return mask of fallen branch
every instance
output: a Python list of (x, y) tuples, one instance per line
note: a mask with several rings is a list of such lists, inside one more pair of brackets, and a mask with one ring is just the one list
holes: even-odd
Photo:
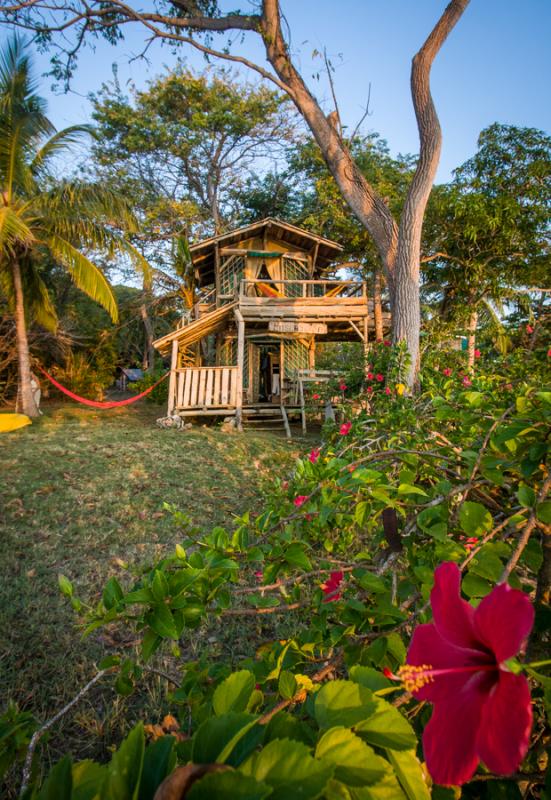
[(38, 743), (44, 734), (60, 719), (81, 700), (84, 695), (110, 670), (101, 670), (79, 691), (77, 695), (56, 714), (36, 731), (31, 738), (27, 752), (23, 769), (20, 793), (20, 799), (24, 796), (28, 788), (31, 773), (33, 756)]

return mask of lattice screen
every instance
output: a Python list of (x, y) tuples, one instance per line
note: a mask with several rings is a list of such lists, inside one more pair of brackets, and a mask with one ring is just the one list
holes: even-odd
[(231, 255), (222, 259), (220, 269), (220, 291), (221, 295), (233, 295), (236, 288), (239, 288), (239, 282), (244, 276), (245, 258), (241, 255)]
[(307, 345), (298, 340), (290, 340), (284, 342), (284, 370), (286, 379), (291, 379), (295, 378), (298, 370), (306, 370), (309, 366), (309, 350)]
[(220, 366), (237, 366), (237, 339), (225, 339), (220, 348)]
[[(304, 262), (289, 258), (283, 258), (283, 278), (286, 280), (295, 280), (299, 281), (308, 279), (308, 267)], [(303, 287), (300, 283), (285, 284), (285, 294), (290, 297), (301, 297), (303, 293)]]

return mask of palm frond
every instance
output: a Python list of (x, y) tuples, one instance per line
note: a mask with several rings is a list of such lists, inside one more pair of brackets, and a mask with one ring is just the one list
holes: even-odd
[(35, 175), (42, 173), (46, 168), (51, 160), (68, 148), (79, 143), (83, 135), (94, 136), (94, 127), (87, 125), (75, 125), (57, 132), (46, 141), (37, 151), (30, 165), (30, 171)]
[(110, 285), (100, 269), (69, 242), (55, 234), (51, 234), (46, 243), (51, 253), (58, 262), (66, 268), (76, 286), (92, 299), (100, 304), (109, 314), (115, 323), (118, 319), (118, 310), (116, 301)]
[(12, 206), (0, 206), (0, 258), (3, 262), (13, 257), (17, 249), (26, 248), (31, 247), (36, 240), (32, 231), (21, 216), (17, 213), (17, 209)]
[(40, 274), (39, 268), (35, 265), (41, 262), (36, 258), (36, 254), (28, 254), (21, 261), (25, 300), (28, 311), (29, 318), (55, 334), (58, 324), (58, 319), (56, 311), (49, 295), (49, 291)]

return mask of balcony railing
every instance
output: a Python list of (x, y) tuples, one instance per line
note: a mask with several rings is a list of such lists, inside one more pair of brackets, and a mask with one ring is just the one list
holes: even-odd
[(272, 299), (285, 298), (321, 298), (338, 300), (355, 297), (367, 297), (367, 291), (366, 282), (349, 280), (342, 281), (328, 280), (278, 280), (242, 279), (239, 285), (239, 298), (256, 297)]

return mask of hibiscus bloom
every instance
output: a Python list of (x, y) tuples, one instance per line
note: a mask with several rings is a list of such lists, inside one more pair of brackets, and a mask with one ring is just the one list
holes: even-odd
[(373, 380), (374, 376), (375, 375), (371, 372), (368, 372), (367, 375), (367, 379), (369, 380)]
[(462, 378), (462, 381), (463, 385), (467, 387), (472, 385), (472, 382), (467, 375)]
[(534, 332), (534, 328), (529, 324), (527, 324), (526, 327), (526, 333), (531, 334)]
[(323, 599), (323, 603), (334, 602), (341, 598), (341, 593), (339, 590), (340, 585), (344, 577), (344, 573), (341, 571), (334, 571), (330, 573), (329, 579), (325, 583), (321, 585), (322, 590), (325, 596)]
[(320, 399), (320, 395), (318, 394), (313, 394), (312, 397), (313, 400), (318, 400)]
[(388, 340), (384, 340), (383, 344), (388, 347), (389, 346), (391, 346), (391, 342)]
[(481, 355), (481, 351), (479, 349), (475, 349), (474, 352), (474, 354), (475, 358), (479, 358)]
[(263, 579), (263, 572), (261, 571), (255, 571), (254, 575), (257, 580), (257, 581), (261, 582)]
[(346, 422), (341, 425), (339, 430), (339, 434), (343, 436), (348, 435), (352, 427), (352, 423), (350, 422)]
[(348, 387), (347, 386), (344, 382), (341, 382), (339, 386), (340, 391), (346, 391)]
[(508, 671), (506, 662), (520, 651), (533, 626), (534, 611), (527, 595), (504, 584), (497, 585), (475, 609), (460, 596), (460, 570), (456, 564), (447, 562), (436, 568), (431, 598), (434, 623), (420, 625), (415, 629), (404, 666), (398, 670), (398, 676), (418, 700), (428, 701), (434, 705), (432, 716), (423, 733), (423, 748), (428, 770), (436, 783), (443, 785), (461, 785), (471, 779), (481, 760), (492, 773), (507, 775), (517, 770), (528, 749), (532, 718), (529, 686), (525, 676)]
[(372, 394), (373, 392), (373, 388), (372, 386), (368, 386), (367, 388), (367, 392), (368, 394)]
[(387, 386), (385, 389), (385, 393), (386, 395), (390, 395), (391, 393), (391, 389)]
[(320, 449), (316, 448), (315, 448), (310, 453), (308, 457), (311, 463), (316, 463), (320, 455)]
[(383, 382), (384, 380), (384, 375), (380, 374), (376, 374), (376, 380), (379, 382)]
[(307, 502), (309, 498), (308, 496), (304, 496), (298, 495), (300, 496), (295, 497), (294, 502), (295, 507), (300, 508), (303, 504)]
[(447, 367), (442, 370), (443, 374), (447, 377), (451, 376), (452, 372), (451, 368)]
[(547, 357), (550, 357), (551, 359), (551, 348), (549, 348), (547, 352)]

